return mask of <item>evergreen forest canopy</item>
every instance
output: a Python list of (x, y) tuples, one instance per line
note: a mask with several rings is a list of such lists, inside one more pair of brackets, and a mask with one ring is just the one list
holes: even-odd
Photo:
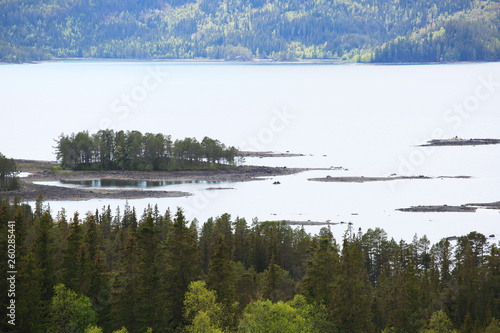
[[(446, 239), (431, 245), (427, 238), (415, 236), (412, 242), (397, 242), (380, 229), (355, 232), (350, 224), (340, 246), (326, 227), (313, 237), (301, 228), (292, 228), (284, 223), (254, 221), (250, 224), (240, 218), (232, 219), (228, 213), (208, 220), (199, 228), (197, 220), (188, 221), (179, 207), (174, 215), (169, 209), (163, 214), (155, 207), (147, 207), (141, 217), (127, 203), (123, 212), (112, 213), (109, 206), (86, 214), (82, 219), (77, 213), (69, 220), (63, 208), (54, 218), (39, 196), (33, 211), (29, 205), (0, 199), (0, 246), (3, 254), (15, 238), (16, 252), (15, 327), (2, 320), (0, 331), (25, 333), (34, 332), (262, 332), (271, 333), (294, 332), (500, 332), (500, 252), (498, 244), (491, 244), (484, 235), (472, 232), (452, 243)], [(1, 279), (2, 291), (10, 288), (8, 279)], [(8, 271), (6, 257), (0, 263), (3, 272)], [(8, 294), (4, 291), (1, 304), (9, 304)], [(1, 315), (6, 319), (8, 308), (2, 305)]]
[[(195, 138), (188, 138), (173, 141), (170, 135), (147, 133), (143, 134), (138, 131), (115, 131), (108, 129), (90, 135), (87, 130), (75, 134), (67, 135), (61, 134), (56, 141), (56, 156), (62, 168), (77, 170), (138, 170), (142, 171), (173, 170), (211, 169), (235, 166), (237, 161), (238, 151), (234, 146), (227, 147), (218, 140), (206, 137), (200, 142)], [(240, 164), (244, 158), (239, 157)]]
[(122, 1), (100, 0), (1, 0), (0, 5), (0, 61), (16, 62), (75, 57), (138, 59), (270, 59), (283, 60), (340, 58), (344, 60), (370, 62), (430, 62), (453, 61), (492, 61), (500, 59), (499, 0), (242, 0), (126, 0)]

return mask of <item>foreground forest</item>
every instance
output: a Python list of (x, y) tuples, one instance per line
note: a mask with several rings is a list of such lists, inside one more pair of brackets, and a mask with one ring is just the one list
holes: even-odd
[[(18, 202), (0, 201), (1, 251), (6, 254), (8, 245), (16, 241), (15, 327), (2, 320), (1, 331), (14, 332), (331, 332), (500, 332), (500, 302), (500, 251), (497, 244), (491, 244), (484, 235), (473, 232), (452, 242), (444, 239), (432, 246), (425, 236), (409, 243), (392, 239), (381, 229), (362, 231), (349, 226), (339, 244), (326, 227), (313, 237), (300, 228), (292, 228), (284, 223), (248, 221), (225, 214), (200, 224), (197, 220), (187, 221), (180, 207), (175, 213), (168, 210), (163, 214), (156, 208), (148, 207), (141, 216), (127, 204), (124, 211), (113, 212), (107, 207), (70, 218), (62, 211), (53, 216), (40, 197), (34, 208)], [(2, 318), (7, 318), (8, 292), (2, 292)], [(3, 255), (2, 270), (8, 272), (7, 255)], [(9, 280), (1, 279), (2, 290), (9, 290)]]
[(138, 59), (226, 59), (233, 60), (266, 59), (283, 60), (339, 58), (350, 61), (397, 62), (485, 61), (500, 60), (499, 0), (476, 1), (472, 0), (314, 0), (149, 0), (145, 1), (133, 0), (118, 1), (104, 0), (1, 0), (0, 5), (0, 61), (19, 62), (74, 57)]

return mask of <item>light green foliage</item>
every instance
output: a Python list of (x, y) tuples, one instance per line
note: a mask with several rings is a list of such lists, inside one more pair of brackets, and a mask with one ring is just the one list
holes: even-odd
[(494, 317), (491, 321), (491, 322), (487, 328), (486, 329), (485, 333), (500, 333), (500, 321), (495, 318)]
[(100, 327), (96, 326), (88, 326), (85, 330), (85, 332), (83, 333), (103, 333), (103, 331)]
[(66, 288), (63, 284), (59, 284), (54, 287), (55, 293), (51, 301), (49, 311), (50, 315), (49, 324), (49, 332), (59, 333), (66, 332), (84, 332), (89, 325), (95, 325), (97, 322), (97, 316), (88, 297), (83, 296), (79, 296), (73, 291)]
[(309, 332), (313, 332), (313, 325), (307, 319), (301, 316), (309, 314), (308, 310), (303, 307), (300, 311), (292, 306), (290, 302), (286, 303), (280, 302), (274, 304), (269, 300), (264, 301), (259, 301), (252, 303), (247, 306), (239, 323), (238, 332), (262, 332), (275, 333), (288, 332), (292, 333)]
[(452, 333), (456, 332), (453, 328), (453, 326), (450, 320), (445, 312), (441, 310), (441, 311), (434, 312), (431, 317), (428, 327), (428, 329), (424, 330), (423, 333)]
[(193, 320), (193, 323), (185, 328), (185, 331), (189, 333), (222, 333), (223, 331), (215, 326), (212, 322), (209, 316), (206, 312), (201, 311), (199, 312), (198, 312)]
[(189, 284), (188, 291), (185, 296), (184, 302), (185, 310), (184, 316), (188, 322), (194, 322), (199, 313), (203, 313), (203, 316), (198, 319), (199, 321), (207, 319), (209, 320), (211, 325), (218, 326), (222, 318), (222, 305), (216, 302), (217, 296), (215, 291), (207, 289), (205, 281), (194, 281)]
[(129, 333), (129, 332), (126, 327), (123, 327), (119, 330), (113, 331), (113, 333)]

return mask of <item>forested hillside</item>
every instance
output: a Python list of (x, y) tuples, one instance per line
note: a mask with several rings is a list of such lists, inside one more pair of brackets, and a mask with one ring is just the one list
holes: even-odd
[(5, 257), (0, 263), (3, 272), (15, 270), (15, 281), (2, 279), (2, 304), (12, 304), (15, 299), (14, 312), (2, 305), (2, 317), (14, 320), (15, 326), (2, 320), (2, 332), (122, 332), (264, 332), (268, 333), (337, 332), (361, 333), (380, 332), (500, 332), (500, 253), (498, 245), (488, 241), (484, 235), (474, 232), (451, 241), (444, 239), (432, 245), (425, 236), (409, 242), (391, 240), (382, 229), (355, 230), (350, 223), (339, 245), (327, 227), (313, 237), (301, 228), (292, 228), (284, 223), (247, 221), (225, 214), (207, 221), (200, 227), (197, 220), (188, 221), (182, 211), (160, 213), (157, 207), (148, 207), (140, 217), (127, 204), (123, 212), (114, 213), (107, 207), (79, 216), (67, 217), (64, 210), (54, 216), (39, 197), (33, 210), (27, 205), (0, 199), (0, 248)]
[(125, 0), (121, 1), (101, 0), (1, 0), (0, 5), (0, 60), (13, 62), (72, 57), (143, 59), (174, 58), (190, 59), (199, 58), (244, 60), (253, 58), (283, 60), (337, 58), (354, 61), (388, 61), (393, 62), (426, 61), (499, 60), (500, 56), (498, 1), (448, 0), (200, 0)]

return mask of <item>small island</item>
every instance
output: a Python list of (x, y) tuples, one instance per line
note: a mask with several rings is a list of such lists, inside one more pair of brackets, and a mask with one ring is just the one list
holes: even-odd
[(329, 182), (335, 182), (358, 183), (370, 182), (385, 181), (400, 180), (417, 179), (433, 179), (431, 177), (420, 175), (418, 176), (400, 176), (378, 177), (370, 177), (358, 176), (336, 177), (329, 176), (322, 178), (309, 178), (308, 181)]
[(418, 205), (420, 206), (414, 206), (407, 208), (403, 208), (397, 209), (398, 211), (409, 212), (476, 212), (477, 208), (464, 205), (459, 206), (437, 205), (432, 205), (428, 206), (422, 205)]
[(456, 137), (449, 139), (435, 139), (431, 140), (424, 144), (420, 145), (421, 147), (430, 146), (468, 146), (485, 145), (489, 145), (500, 144), (500, 139), (494, 139), (490, 138), (484, 139), (464, 139)]
[(451, 206), (445, 204), (443, 205), (426, 205), (412, 206), (408, 208), (402, 208), (396, 209), (397, 211), (408, 212), (475, 212), (479, 209), (487, 209), (500, 210), (500, 200), (499, 202), (487, 203), (473, 203), (463, 204), (459, 206), (455, 206), (451, 205)]

